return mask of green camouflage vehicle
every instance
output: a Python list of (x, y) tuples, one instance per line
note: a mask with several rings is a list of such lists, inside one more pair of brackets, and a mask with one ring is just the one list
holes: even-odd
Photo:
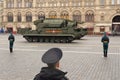
[(87, 29), (88, 28), (81, 28), (83, 27), (75, 29), (81, 34), (77, 39), (81, 39), (83, 37), (88, 34)]
[(50, 42), (55, 43), (53, 42), (58, 43), (69, 43), (81, 36), (82, 36), (81, 33), (76, 30), (77, 24), (77, 22), (69, 20), (57, 18), (47, 18), (43, 20), (38, 20), (34, 21), (34, 23), (36, 26), (36, 30), (31, 30), (27, 31), (24, 35), (23, 33), (23, 36), (28, 42)]
[(17, 33), (20, 34), (24, 34), (31, 30), (31, 28), (17, 28)]

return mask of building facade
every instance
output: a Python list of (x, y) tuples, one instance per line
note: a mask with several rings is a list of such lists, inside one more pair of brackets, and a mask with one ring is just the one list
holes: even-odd
[(101, 33), (105, 31), (111, 33), (115, 30), (118, 30), (120, 33), (120, 0), (4, 0), (3, 3), (3, 13), (2, 17), (3, 19), (2, 24), (7, 31), (9, 29), (16, 32), (19, 27), (23, 28), (26, 27), (31, 27), (29, 28), (35, 29), (35, 25), (34, 27), (33, 21), (42, 18), (64, 18), (66, 19), (75, 20), (83, 24), (78, 25), (78, 27), (84, 27), (88, 28), (90, 34), (97, 34)]
[(0, 0), (0, 29), (2, 26), (2, 19), (3, 7), (3, 2), (4, 1)]

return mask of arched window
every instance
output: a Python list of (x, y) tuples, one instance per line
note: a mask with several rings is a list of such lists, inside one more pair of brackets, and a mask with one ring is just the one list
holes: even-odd
[(39, 12), (38, 17), (38, 19), (45, 19), (45, 13), (43, 12)]
[(21, 15), (20, 11), (17, 15), (17, 21), (20, 22), (21, 22)]
[(13, 22), (13, 13), (9, 12), (7, 15), (7, 18), (8, 22)]
[(7, 8), (13, 8), (14, 6), (14, 0), (9, 0), (5, 1), (7, 2)]
[(30, 8), (32, 7), (33, 0), (25, 0), (25, 7)]
[(57, 18), (57, 13), (55, 11), (51, 11), (49, 14), (49, 18)]
[(100, 0), (100, 5), (105, 5), (105, 0)]
[(85, 15), (85, 21), (88, 22), (94, 22), (94, 15), (93, 11), (89, 10), (91, 11), (87, 11)]
[(120, 33), (120, 23), (119, 25), (120, 21), (120, 15), (117, 15), (113, 17), (112, 22), (112, 31)]
[(75, 11), (73, 14), (73, 20), (78, 21), (76, 22), (81, 22), (81, 13), (79, 11)]
[(26, 13), (26, 22), (32, 22), (32, 16), (31, 12), (27, 12), (29, 13)]
[(22, 0), (17, 0), (17, 6), (18, 8), (22, 7)]
[(60, 16), (60, 17), (65, 19), (69, 19), (69, 15), (67, 11), (63, 11)]

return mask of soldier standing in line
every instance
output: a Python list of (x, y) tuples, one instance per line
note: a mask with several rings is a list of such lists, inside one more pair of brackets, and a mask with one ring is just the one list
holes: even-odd
[(39, 73), (35, 76), (34, 80), (68, 80), (67, 76), (66, 78), (65, 75), (67, 72), (64, 72), (56, 68), (56, 67), (59, 63), (59, 61), (62, 57), (62, 53), (61, 49), (57, 48), (52, 48), (50, 49), (46, 52), (45, 53), (42, 57), (42, 62), (46, 63), (48, 66), (49, 67), (42, 67), (40, 73)]
[(108, 49), (109, 39), (105, 31), (104, 34), (103, 38), (102, 36), (101, 42), (103, 43), (103, 47), (104, 57), (108, 57), (107, 56)]
[(11, 54), (13, 51), (13, 46), (15, 39), (14, 35), (11, 33), (13, 32), (11, 32), (8, 38), (9, 42), (9, 46), (10, 52)]

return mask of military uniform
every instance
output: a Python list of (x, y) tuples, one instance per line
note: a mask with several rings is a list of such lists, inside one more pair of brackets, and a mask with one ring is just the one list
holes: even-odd
[[(68, 73), (66, 72), (64, 72), (60, 70), (55, 68), (50, 68), (49, 66), (47, 67), (43, 67), (40, 72), (41, 73), (39, 73), (35, 76), (34, 80), (68, 80), (68, 78), (64, 76)], [(47, 64), (56, 64), (58, 61), (59, 63), (59, 61), (62, 57), (62, 51), (58, 48), (53, 48), (49, 50), (42, 56), (42, 61)]]
[(11, 33), (9, 37), (8, 38), (9, 42), (9, 46), (10, 52), (11, 54), (13, 51), (13, 46), (15, 39), (12, 33)]
[(105, 32), (104, 35), (101, 40), (102, 43), (103, 41), (103, 47), (104, 57), (107, 57), (108, 47), (109, 42), (109, 38), (107, 36)]

